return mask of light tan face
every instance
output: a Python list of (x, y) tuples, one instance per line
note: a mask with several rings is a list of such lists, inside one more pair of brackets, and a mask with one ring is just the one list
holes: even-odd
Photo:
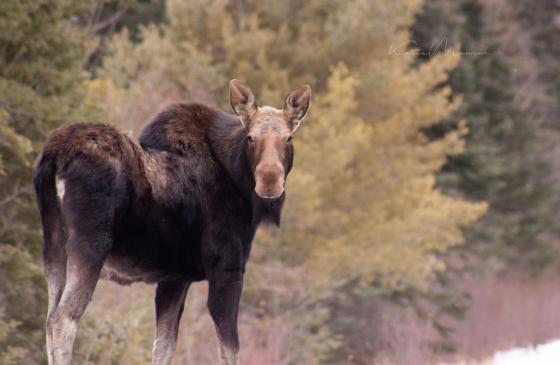
[(255, 191), (261, 197), (267, 199), (275, 199), (281, 196), (284, 191), (284, 185), (286, 176), (293, 157), (293, 148), (291, 144), (292, 133), (287, 123), (281, 110), (270, 107), (259, 108), (252, 119), (247, 137), (248, 143), (248, 156), (254, 173), (256, 186)]
[(278, 109), (268, 106), (258, 107), (253, 94), (249, 87), (237, 80), (231, 80), (230, 85), (230, 102), (234, 111), (240, 118), (247, 130), (247, 154), (255, 179), (255, 193), (263, 199), (272, 200), (278, 199), (284, 192), (284, 186), (286, 178), (291, 168), (293, 160), (292, 134), (297, 128), (307, 112), (310, 102), (311, 90), (309, 86), (302, 86), (296, 89), (288, 95), (283, 109)]

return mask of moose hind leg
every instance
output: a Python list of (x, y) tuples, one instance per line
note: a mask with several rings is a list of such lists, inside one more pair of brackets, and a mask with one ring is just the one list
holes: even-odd
[(181, 316), (184, 308), (184, 303), (187, 292), (191, 282), (160, 282), (157, 287), (155, 300), (156, 304), (156, 338), (154, 343), (152, 365), (168, 365), (170, 364), (175, 351), (180, 321)]
[(67, 259), (62, 245), (52, 248), (48, 255), (45, 255), (44, 265), (44, 269), (47, 282), (48, 296), (48, 305), (46, 327), (46, 339), (48, 363), (52, 365), (54, 364), (54, 350), (52, 345), (53, 337), (52, 328), (50, 325), (50, 319), (58, 306), (63, 292), (66, 280), (66, 265)]
[(80, 234), (72, 233), (68, 240), (68, 254), (66, 270), (66, 283), (57, 307), (49, 317), (47, 326), (52, 333), (51, 344), (53, 363), (57, 365), (70, 365), (72, 360), (72, 349), (76, 334), (78, 323), (91, 299), (111, 243), (108, 234)]

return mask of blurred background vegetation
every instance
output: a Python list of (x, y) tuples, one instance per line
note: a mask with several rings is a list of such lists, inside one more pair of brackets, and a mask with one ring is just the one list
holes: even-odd
[[(556, 0), (389, 0), (340, 2), (333, 0), (151, 0), (23, 0), (0, 2), (0, 364), (45, 364), (43, 327), (47, 294), (42, 274), (40, 225), (31, 186), (30, 165), (50, 130), (64, 123), (95, 120), (113, 124), (134, 138), (154, 113), (173, 101), (198, 100), (227, 109), (227, 85), (231, 78), (243, 79), (253, 88), (261, 104), (282, 105), (285, 94), (298, 84), (309, 83), (314, 91), (312, 112), (296, 135), (296, 165), (288, 182), (288, 197), (281, 228), (259, 230), (249, 266), (240, 319), (243, 364), (291, 365), (296, 364), (431, 364), (443, 361), (485, 358), (496, 350), (560, 337), (560, 293), (554, 292), (560, 266), (558, 230), (559, 149), (560, 45), (556, 40), (560, 25), (560, 6)], [(75, 358), (77, 364), (149, 364), (153, 337), (153, 288), (139, 284), (124, 288), (102, 281), (80, 329)], [(205, 283), (193, 287), (187, 301), (175, 364), (213, 364), (217, 359), (214, 330), (205, 308)]]

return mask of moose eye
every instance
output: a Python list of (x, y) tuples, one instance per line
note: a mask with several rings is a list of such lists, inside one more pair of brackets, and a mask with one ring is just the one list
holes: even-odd
[(293, 139), (293, 136), (289, 136), (286, 140), (287, 145), (288, 144), (291, 144)]
[(252, 144), (254, 141), (253, 137), (251, 135), (247, 135), (247, 139), (248, 143)]

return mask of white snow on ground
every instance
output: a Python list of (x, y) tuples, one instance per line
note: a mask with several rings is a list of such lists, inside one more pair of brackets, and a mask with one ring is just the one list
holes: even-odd
[(492, 365), (560, 365), (560, 340), (556, 340), (533, 348), (516, 348), (506, 351), (496, 353), (493, 360)]

